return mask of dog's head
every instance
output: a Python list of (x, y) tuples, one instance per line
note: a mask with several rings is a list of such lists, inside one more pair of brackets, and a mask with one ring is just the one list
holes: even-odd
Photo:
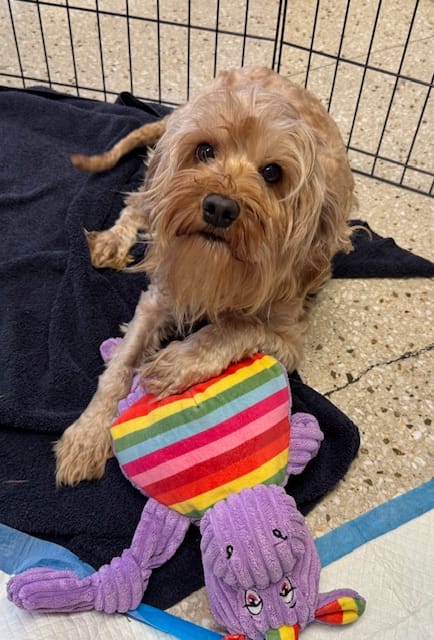
[(196, 99), (174, 112), (150, 159), (145, 187), (138, 196), (145, 210), (152, 239), (144, 265), (170, 297), (173, 311), (179, 320), (195, 320), (204, 315), (214, 319), (226, 311), (248, 313), (268, 313), (274, 300), (288, 298), (302, 300), (321, 285), (329, 272), (331, 258), (336, 251), (349, 245), (346, 221), (351, 195), (351, 185), (339, 185), (339, 163), (347, 163), (328, 150), (320, 132), (311, 127), (283, 96), (255, 88), (235, 90), (218, 89), (203, 93)]

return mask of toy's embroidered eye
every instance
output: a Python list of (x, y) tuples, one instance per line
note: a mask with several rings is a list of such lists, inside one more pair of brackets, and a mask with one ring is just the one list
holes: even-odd
[(275, 537), (282, 540), (287, 540), (287, 537), (289, 536), (284, 535), (279, 529), (275, 528), (272, 532)]
[(196, 147), (195, 154), (196, 159), (201, 162), (206, 162), (210, 159), (214, 158), (215, 154), (213, 146), (207, 142), (203, 142)]
[(295, 593), (295, 589), (289, 579), (285, 578), (282, 582), (280, 586), (279, 594), (283, 601), (287, 604), (292, 604), (292, 606), (295, 606), (295, 601), (293, 604)]
[(263, 607), (263, 603), (262, 599), (256, 591), (252, 589), (245, 590), (245, 606), (248, 610), (251, 615), (257, 615), (261, 612)]
[(275, 184), (281, 180), (282, 176), (282, 168), (276, 163), (271, 163), (261, 168), (259, 171), (264, 179), (268, 184)]
[(226, 555), (227, 559), (230, 559), (233, 553), (233, 546), (231, 545), (227, 545), (226, 550)]

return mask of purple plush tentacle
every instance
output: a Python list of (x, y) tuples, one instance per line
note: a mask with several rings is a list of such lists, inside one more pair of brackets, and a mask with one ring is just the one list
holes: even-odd
[[(130, 392), (127, 396), (118, 403), (117, 412), (117, 416), (124, 412), (145, 394), (146, 390), (143, 385), (143, 377), (138, 374), (134, 376)], [(118, 337), (116, 338), (109, 338), (102, 343), (100, 347), (100, 353), (105, 363), (107, 363), (112, 357), (117, 347), (122, 340), (122, 338)]]
[(31, 569), (12, 578), (8, 584), (8, 596), (17, 606), (29, 610), (66, 612), (96, 609), (107, 613), (122, 612), (136, 608), (140, 602), (153, 569), (165, 563), (175, 552), (183, 540), (190, 521), (185, 517), (150, 499), (144, 508), (130, 548), (124, 551), (121, 557), (113, 559), (111, 563), (100, 568), (97, 572), (83, 579), (78, 578), (72, 571), (57, 571), (44, 568)]
[(79, 612), (93, 609), (94, 594), (90, 577), (80, 579), (72, 571), (58, 571), (42, 568), (35, 568), (26, 571), (12, 578), (7, 585), (8, 598), (19, 607), (31, 611)]
[(311, 414), (298, 412), (292, 415), (290, 421), (291, 425), (290, 440), (290, 450), (287, 471), (288, 476), (300, 474), (311, 459), (316, 456), (324, 436), (315, 417)]
[(335, 589), (328, 592), (320, 593), (318, 595), (318, 599), (316, 607), (318, 609), (320, 609), (331, 602), (340, 598), (352, 598), (356, 600), (359, 599), (363, 600), (362, 596), (356, 591), (352, 589), (348, 588), (338, 588), (340, 589)]
[(104, 341), (100, 346), (100, 354), (106, 364), (112, 357), (116, 349), (120, 342), (122, 342), (122, 338), (118, 337), (109, 338)]
[(123, 399), (119, 401), (117, 409), (117, 416), (121, 415), (125, 411), (141, 398), (146, 392), (146, 390), (144, 387), (144, 379), (140, 374), (136, 374), (133, 379), (131, 389), (128, 395)]

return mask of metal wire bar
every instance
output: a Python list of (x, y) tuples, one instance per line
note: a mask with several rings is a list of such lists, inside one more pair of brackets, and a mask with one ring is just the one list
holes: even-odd
[(379, 0), (375, 17), (372, 30), (365, 63), (363, 66), (363, 72), (355, 107), (347, 144), (350, 146), (356, 122), (360, 104), (361, 98), (365, 84), (366, 75), (369, 68), (370, 68), (368, 63), (370, 59), (374, 40), (381, 10), (382, 0)]
[(25, 85), (24, 72), (20, 52), (17, 35), (16, 33), (13, 15), (11, 4), (10, 0), (8, 0), (8, 6), (11, 25), (14, 40), (16, 49), (17, 59), (19, 67), (22, 80), (23, 88), (27, 85)]
[[(400, 76), (404, 62), (410, 40), (411, 33), (413, 29), (417, 11), (419, 4), (419, 0), (416, 0), (415, 7), (412, 16), (406, 39), (394, 85), (388, 107), (386, 115), (384, 119), (382, 129), (376, 151), (376, 155), (378, 156), (383, 140), (389, 119)], [(372, 170), (374, 172), (376, 167), (377, 159), (374, 159)]]
[(241, 66), (244, 66), (245, 56), (247, 37), (247, 28), (248, 24), (249, 8), (249, 0), (246, 0), (244, 19), (243, 44), (242, 42)]
[(328, 110), (330, 111), (333, 96), (337, 75), (340, 59), (341, 61), (341, 55), (345, 34), (351, 0), (348, 0), (347, 2), (341, 34), (337, 55), (335, 67), (333, 76), (332, 80), (330, 93), (327, 105)]
[(423, 119), (431, 92), (432, 86), (434, 82), (434, 73), (431, 80), (431, 86), (429, 87), (425, 97), (424, 103), (422, 107), (416, 127), (410, 147), (407, 156), (402, 174), (398, 184), (403, 185), (405, 176), (407, 169), (412, 168), (410, 165), (410, 160)]
[(351, 146), (347, 146), (347, 150), (359, 153), (366, 156), (371, 157), (372, 159), (376, 158), (379, 160), (401, 167), (406, 167), (407, 169), (416, 171), (421, 174), (429, 176), (434, 176), (434, 172), (413, 165), (407, 164), (403, 161), (397, 160), (380, 154), (356, 147), (349, 145)]
[[(352, 171), (356, 174), (371, 178), (373, 178), (377, 181), (383, 183), (393, 186), (398, 186), (396, 181), (380, 176), (374, 175), (370, 172), (364, 171), (357, 168), (353, 168)], [(434, 180), (430, 190), (426, 192), (422, 191), (421, 190), (410, 185), (406, 184), (399, 185), (401, 188), (414, 193), (426, 195), (430, 197), (434, 197), (433, 189), (434, 187)]]
[(191, 51), (191, 0), (188, 0), (187, 19), (188, 28), (187, 31), (187, 78), (186, 95), (188, 101), (190, 97), (190, 84), (191, 80), (190, 75)]
[(219, 27), (220, 9), (220, 0), (217, 0), (216, 11), (215, 34), (214, 57), (214, 62), (213, 75), (215, 78), (217, 71), (218, 46)]
[(98, 0), (95, 0), (95, 10), (97, 21), (98, 40), (100, 57), (101, 73), (102, 85), (103, 89), (104, 99), (106, 100), (107, 93), (105, 80), (104, 59), (102, 37)]
[[(179, 103), (174, 101), (166, 100), (163, 102), (155, 98), (151, 98), (148, 96), (134, 94), (137, 99), (158, 105), (163, 104), (169, 107), (178, 107)], [(52, 80), (52, 88), (54, 89), (68, 91), (72, 89), (77, 90), (77, 85), (71, 83), (56, 81)], [(33, 87), (46, 84), (46, 80), (44, 78), (23, 74), (23, 80), (27, 83), (31, 83)], [(103, 89), (86, 84), (78, 85), (78, 89), (83, 91), (101, 95), (102, 98), (104, 94)], [(119, 98), (119, 93), (118, 91), (106, 89), (107, 98)], [(16, 75), (5, 72), (0, 75), (9, 78), (17, 78)]]
[(316, 32), (319, 12), (319, 8), (320, 0), (317, 0), (314, 17), (311, 36), (311, 41), (310, 46), (308, 50), (309, 52), (305, 78), (304, 83), (305, 88), (309, 87), (308, 86), (308, 82), (309, 74), (311, 67), (312, 56), (314, 49), (314, 43)]
[(69, 4), (69, 0), (65, 0), (66, 11), (67, 13), (67, 17), (69, 36), (71, 48), (71, 54), (72, 58), (73, 68), (75, 83), (75, 88), (78, 97), (80, 93), (78, 81), (77, 68), (75, 56), (75, 51), (73, 37), (71, 19)]
[(161, 27), (160, 12), (160, 5), (159, 0), (156, 0), (157, 26), (156, 24), (157, 30), (157, 57), (158, 79), (158, 98), (161, 103), (162, 100), (162, 95), (161, 62), (161, 32), (160, 25)]
[[(279, 0), (279, 4), (277, 10), (277, 18), (275, 30), (273, 51), (272, 58), (271, 68), (277, 72), (280, 68), (280, 58), (281, 44), (283, 40), (284, 31), (284, 27), (286, 19), (286, 3), (284, 3), (284, 0)], [(279, 58), (279, 64), (277, 63)]]
[(127, 37), (128, 59), (129, 70), (130, 92), (134, 94), (133, 66), (132, 61), (132, 53), (131, 38), (130, 25), (129, 2), (129, 0), (125, 0), (125, 9), (126, 21)]
[(51, 89), (51, 80), (50, 73), (49, 64), (46, 45), (41, 13), (41, 7), (37, 2), (37, 9), (39, 25), (41, 36), (43, 49), (46, 68), (47, 76), (48, 83)]

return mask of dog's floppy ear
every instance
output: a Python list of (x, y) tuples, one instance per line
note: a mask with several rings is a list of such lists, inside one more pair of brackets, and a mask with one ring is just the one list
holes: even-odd
[(315, 168), (313, 173), (322, 192), (322, 200), (316, 236), (314, 241), (330, 252), (329, 258), (333, 257), (336, 252), (341, 251), (348, 252), (352, 247), (349, 239), (351, 232), (347, 222), (351, 209), (356, 202), (354, 194), (354, 181), (348, 161), (344, 145), (331, 147), (322, 134), (315, 130), (316, 148)]
[(163, 155), (163, 150), (161, 145), (157, 142), (156, 146), (148, 151), (146, 162), (146, 166), (145, 183), (144, 185), (145, 189), (149, 189), (154, 186), (152, 183), (154, 178), (158, 176), (160, 166)]
[(350, 209), (355, 200), (348, 188), (344, 196), (341, 191), (339, 195), (329, 187), (325, 191), (323, 204), (321, 210), (317, 235), (317, 239), (320, 243), (329, 247), (332, 258), (336, 252), (341, 251), (349, 252), (351, 248), (351, 243), (349, 239), (351, 234), (351, 230), (347, 222)]
[(327, 175), (327, 166), (323, 158), (317, 157), (314, 162), (314, 168), (311, 175), (299, 197), (300, 212), (305, 212), (305, 219), (313, 214), (316, 218), (316, 223), (310, 235), (305, 236), (304, 242), (306, 243), (304, 250), (302, 274), (302, 282), (304, 290), (308, 294), (319, 290), (330, 275), (332, 260), (336, 253), (343, 251), (347, 253), (351, 250), (350, 236), (352, 231), (348, 224), (348, 215), (354, 200), (351, 187), (352, 177), (348, 168), (341, 162), (341, 167), (343, 174), (341, 183), (336, 185), (332, 183), (331, 174)]

